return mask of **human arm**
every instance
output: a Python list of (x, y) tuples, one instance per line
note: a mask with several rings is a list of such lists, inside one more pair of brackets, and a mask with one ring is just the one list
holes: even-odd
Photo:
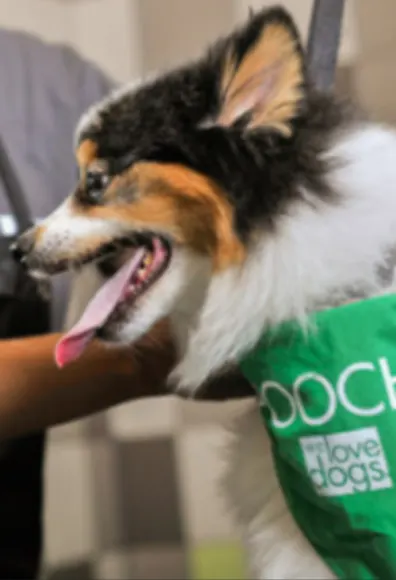
[[(166, 378), (175, 362), (175, 352), (166, 321), (162, 322), (130, 349), (107, 348), (95, 341), (80, 359), (61, 370), (56, 367), (53, 356), (54, 346), (61, 335), (51, 334), (35, 337), (0, 341), (0, 439), (15, 437), (88, 415), (127, 401), (144, 397), (152, 397), (170, 394), (166, 386)], [(234, 374), (212, 382), (198, 394), (197, 398), (203, 400), (221, 400), (252, 395), (252, 391), (245, 381)]]

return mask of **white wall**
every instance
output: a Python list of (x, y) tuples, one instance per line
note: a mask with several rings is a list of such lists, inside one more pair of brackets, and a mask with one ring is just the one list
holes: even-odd
[(72, 13), (72, 5), (69, 1), (61, 2), (53, 0), (0, 0), (0, 26), (6, 28), (24, 30), (38, 35), (45, 40), (56, 42), (60, 42), (67, 41), (70, 36)]
[(139, 0), (0, 0), (0, 27), (21, 30), (36, 34), (42, 39), (52, 42), (65, 42), (73, 46), (82, 54), (99, 65), (117, 81), (125, 82), (141, 73)]
[[(172, 66), (194, 56), (219, 35), (225, 33), (247, 16), (249, 7), (256, 9), (273, 4), (272, 0), (0, 0), (0, 26), (30, 31), (49, 41), (70, 43), (84, 55), (98, 64), (117, 80), (123, 82), (139, 75), (144, 71)], [(357, 38), (355, 26), (355, 10), (356, 0), (346, 0), (346, 12), (340, 58), (343, 63), (354, 60), (357, 50)], [(293, 13), (305, 37), (311, 13), (312, 0), (284, 0), (283, 4)], [(373, 0), (359, 0), (367, 5)], [(394, 0), (380, 0), (385, 4)]]
[[(356, 0), (346, 0), (344, 22), (340, 50), (339, 59), (342, 64), (348, 64), (355, 59), (358, 48), (358, 42), (357, 33), (355, 25), (355, 10)], [(280, 3), (293, 14), (294, 17), (304, 40), (306, 40), (312, 11), (313, 0), (282, 0)], [(250, 8), (257, 11), (265, 6), (270, 6), (277, 2), (269, 0), (234, 0), (235, 8), (238, 19), (242, 20), (247, 17)]]
[(142, 34), (142, 63), (145, 71), (165, 68), (179, 64), (200, 54), (205, 47), (216, 39), (219, 35), (227, 33), (235, 25), (235, 8), (232, 0), (141, 0), (140, 7)]
[[(248, 16), (249, 9), (257, 10), (275, 4), (273, 0), (140, 0), (140, 11), (142, 31), (142, 65), (145, 71), (176, 64), (194, 56), (218, 36), (225, 33)], [(355, 8), (356, 0), (347, 0), (340, 52), (340, 62), (344, 65), (349, 64), (355, 60), (358, 47), (358, 40), (355, 24)], [(305, 40), (307, 36), (313, 2), (313, 0), (283, 0), (282, 4), (293, 14)]]
[(356, 12), (356, 21), (360, 35), (360, 48), (357, 60), (355, 79), (356, 89), (363, 107), (372, 113), (373, 117), (381, 121), (396, 123), (396, 68), (395, 64), (396, 44), (396, 0), (382, 0), (375, 2), (371, 0), (358, 0)]
[(72, 8), (73, 14), (70, 33), (70, 41), (82, 54), (101, 65), (105, 71), (118, 81), (125, 82), (141, 74), (141, 22), (139, 10), (139, 0), (65, 0)]

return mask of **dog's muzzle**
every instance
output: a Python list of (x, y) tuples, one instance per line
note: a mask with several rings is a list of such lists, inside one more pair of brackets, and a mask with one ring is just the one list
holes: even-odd
[(24, 265), (27, 265), (28, 258), (32, 251), (34, 247), (35, 243), (35, 228), (30, 228), (20, 236), (18, 238), (10, 247), (11, 254), (16, 261)]

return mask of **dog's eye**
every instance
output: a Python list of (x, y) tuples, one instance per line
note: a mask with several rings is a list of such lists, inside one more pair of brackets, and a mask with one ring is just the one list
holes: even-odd
[(85, 190), (86, 197), (88, 202), (93, 204), (100, 203), (104, 192), (109, 182), (109, 177), (106, 173), (97, 171), (93, 172), (93, 171), (87, 173), (86, 177)]

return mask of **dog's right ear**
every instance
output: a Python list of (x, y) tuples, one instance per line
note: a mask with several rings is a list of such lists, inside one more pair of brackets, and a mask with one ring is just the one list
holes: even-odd
[(220, 85), (220, 109), (217, 120), (218, 125), (229, 127), (242, 119), (246, 120), (246, 130), (258, 128), (272, 128), (287, 137), (292, 134), (292, 120), (296, 117), (305, 93), (305, 73), (304, 58), (298, 33), (292, 19), (286, 11), (280, 8), (274, 8), (252, 16), (244, 28), (229, 38), (225, 48)]

